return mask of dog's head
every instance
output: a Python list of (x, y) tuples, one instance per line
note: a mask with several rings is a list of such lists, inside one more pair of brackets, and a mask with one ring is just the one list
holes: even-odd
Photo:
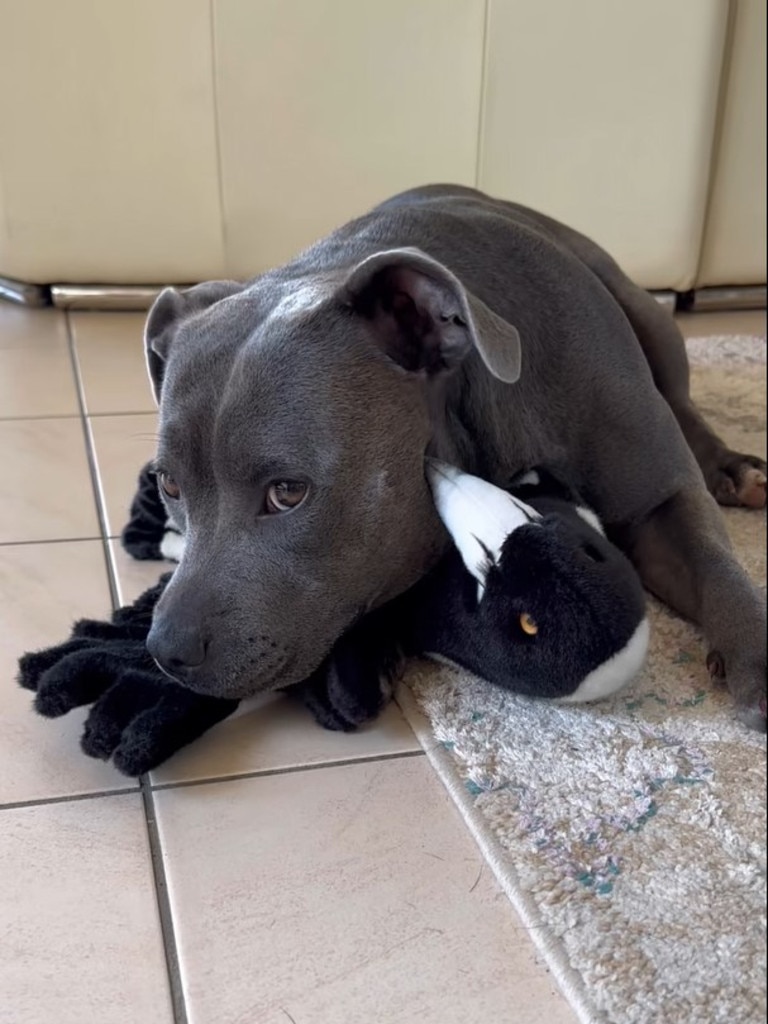
[(216, 281), (182, 292), (166, 289), (153, 306), (146, 325), (146, 361), (161, 414), (157, 471), (170, 516), (186, 534), (185, 555), (157, 607), (147, 647), (163, 667), (191, 689), (220, 696), (239, 697), (301, 681), (318, 666), (341, 634), (361, 615), (411, 586), (435, 561), (447, 543), (424, 476), (424, 455), (432, 440), (436, 389), (474, 351), (496, 377), (512, 382), (519, 375), (520, 355), (518, 332), (465, 290), (452, 272), (417, 250), (379, 252), (350, 269), (289, 278), (285, 272), (266, 275), (250, 285)]

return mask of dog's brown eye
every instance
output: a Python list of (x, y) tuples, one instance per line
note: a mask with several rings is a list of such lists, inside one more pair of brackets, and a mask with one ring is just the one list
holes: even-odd
[(171, 499), (177, 499), (180, 497), (181, 491), (180, 487), (174, 479), (168, 473), (162, 472), (159, 475), (159, 479), (160, 485), (164, 493)]
[(266, 499), (266, 511), (271, 514), (287, 512), (298, 507), (306, 497), (307, 486), (304, 482), (291, 480), (279, 480), (269, 486)]

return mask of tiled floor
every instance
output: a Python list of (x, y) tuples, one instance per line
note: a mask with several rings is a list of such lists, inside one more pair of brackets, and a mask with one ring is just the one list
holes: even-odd
[[(144, 373), (140, 315), (31, 312), (0, 304), (0, 954), (0, 1024), (313, 1024), (413, 1024), (492, 1021), (502, 1024), (572, 1024), (576, 1019), (541, 964), (528, 935), (498, 887), (400, 712), (393, 705), (377, 724), (350, 737), (321, 731), (301, 710), (277, 697), (248, 706), (139, 784), (80, 754), (78, 744), (83, 712), (52, 722), (34, 716), (27, 693), (14, 686), (15, 660), (22, 651), (60, 641), (75, 617), (108, 613), (111, 592), (128, 601), (158, 577), (158, 565), (131, 563), (116, 542), (140, 466), (153, 452), (154, 411)], [(764, 314), (688, 317), (687, 333), (763, 333)]]

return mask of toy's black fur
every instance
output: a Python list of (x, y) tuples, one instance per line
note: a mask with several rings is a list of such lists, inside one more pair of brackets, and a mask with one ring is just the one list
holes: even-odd
[[(639, 578), (628, 559), (576, 510), (585, 503), (565, 482), (537, 467), (538, 484), (511, 485), (512, 492), (543, 515), (543, 519), (515, 530), (505, 541), (499, 561), (488, 570), (482, 600), (478, 600), (477, 583), (465, 567), (458, 552), (451, 552), (411, 593), (403, 640), (408, 653), (434, 652), (504, 689), (531, 696), (551, 698), (571, 696), (589, 674), (603, 665), (630, 641), (645, 615), (645, 597)], [(535, 636), (527, 634), (519, 621), (524, 614), (535, 620), (538, 630)]]
[[(476, 584), (454, 551), (408, 594), (362, 619), (338, 641), (331, 655), (310, 678), (287, 692), (301, 700), (324, 728), (349, 731), (376, 716), (389, 700), (404, 653), (440, 653), (496, 684), (515, 691), (549, 697), (571, 692), (587, 660), (598, 663), (605, 658), (605, 628), (598, 615), (608, 616), (620, 632), (636, 625), (643, 606), (642, 590), (634, 571), (622, 554), (575, 513), (576, 495), (563, 482), (541, 471), (539, 485), (514, 484), (514, 492), (547, 516), (548, 529), (522, 527), (513, 534), (515, 573), (521, 573), (526, 595), (525, 609), (505, 590), (506, 548), (499, 567), (488, 576), (486, 599), (478, 609)], [(110, 622), (80, 620), (65, 643), (20, 658), (19, 684), (35, 693), (35, 710), (47, 717), (58, 717), (78, 706), (92, 704), (80, 743), (88, 756), (110, 760), (125, 774), (135, 776), (149, 771), (235, 711), (239, 701), (198, 695), (164, 676), (144, 648), (154, 608), (171, 576), (169, 572), (131, 605), (115, 611)], [(562, 558), (562, 533), (576, 537), (590, 568), (578, 583), (586, 588), (584, 604), (599, 611), (593, 623), (597, 646), (584, 634), (584, 617), (574, 621), (567, 645), (580, 652), (573, 659), (554, 662), (546, 653), (529, 659), (530, 641), (525, 635), (512, 638), (508, 626), (520, 611), (533, 612), (544, 630), (554, 614), (562, 636), (570, 628), (563, 623), (561, 595), (553, 592), (552, 558)], [(122, 542), (136, 559), (158, 559), (167, 523), (152, 466), (143, 469)], [(540, 591), (540, 560), (549, 561), (546, 590)], [(604, 562), (606, 572), (595, 576), (596, 556)], [(561, 566), (572, 581), (575, 566), (567, 561)]]
[(136, 560), (162, 560), (163, 555), (161, 547), (164, 537), (168, 531), (178, 532), (168, 521), (167, 512), (158, 492), (157, 476), (151, 463), (143, 467), (139, 475), (136, 491), (130, 509), (129, 520), (123, 530), (121, 538), (124, 547)]
[(58, 717), (79, 706), (92, 704), (80, 742), (87, 755), (107, 760), (111, 758), (118, 769), (132, 777), (152, 769), (234, 711), (239, 702), (194, 694), (164, 676), (146, 651), (145, 642), (151, 623), (152, 612), (171, 575), (167, 574), (132, 605), (115, 611), (110, 622), (84, 619), (76, 623), (67, 642), (39, 652), (25, 654), (19, 661), (19, 685), (35, 692), (34, 708), (45, 717)]

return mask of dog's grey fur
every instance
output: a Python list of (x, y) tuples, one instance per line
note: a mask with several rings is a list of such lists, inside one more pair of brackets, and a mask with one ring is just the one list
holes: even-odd
[[(745, 720), (764, 728), (766, 664), (765, 602), (733, 558), (717, 506), (706, 487), (735, 500), (765, 483), (763, 463), (726, 450), (690, 403), (685, 349), (674, 321), (590, 240), (535, 212), (456, 186), (433, 186), (401, 194), (332, 234), (284, 266), (245, 284), (215, 281), (181, 293), (166, 289), (150, 312), (146, 330), (147, 360), (160, 408), (159, 465), (182, 489), (168, 510), (187, 535), (185, 556), (157, 608), (148, 644), (158, 661), (194, 690), (230, 698), (286, 685), (310, 675), (345, 630), (368, 610), (400, 594), (433, 565), (448, 544), (423, 474), (425, 452), (502, 485), (529, 465), (567, 466), (568, 474), (637, 565), (648, 588), (702, 625)], [(277, 479), (300, 479), (310, 486), (305, 503), (287, 514), (263, 515), (265, 489)]]

